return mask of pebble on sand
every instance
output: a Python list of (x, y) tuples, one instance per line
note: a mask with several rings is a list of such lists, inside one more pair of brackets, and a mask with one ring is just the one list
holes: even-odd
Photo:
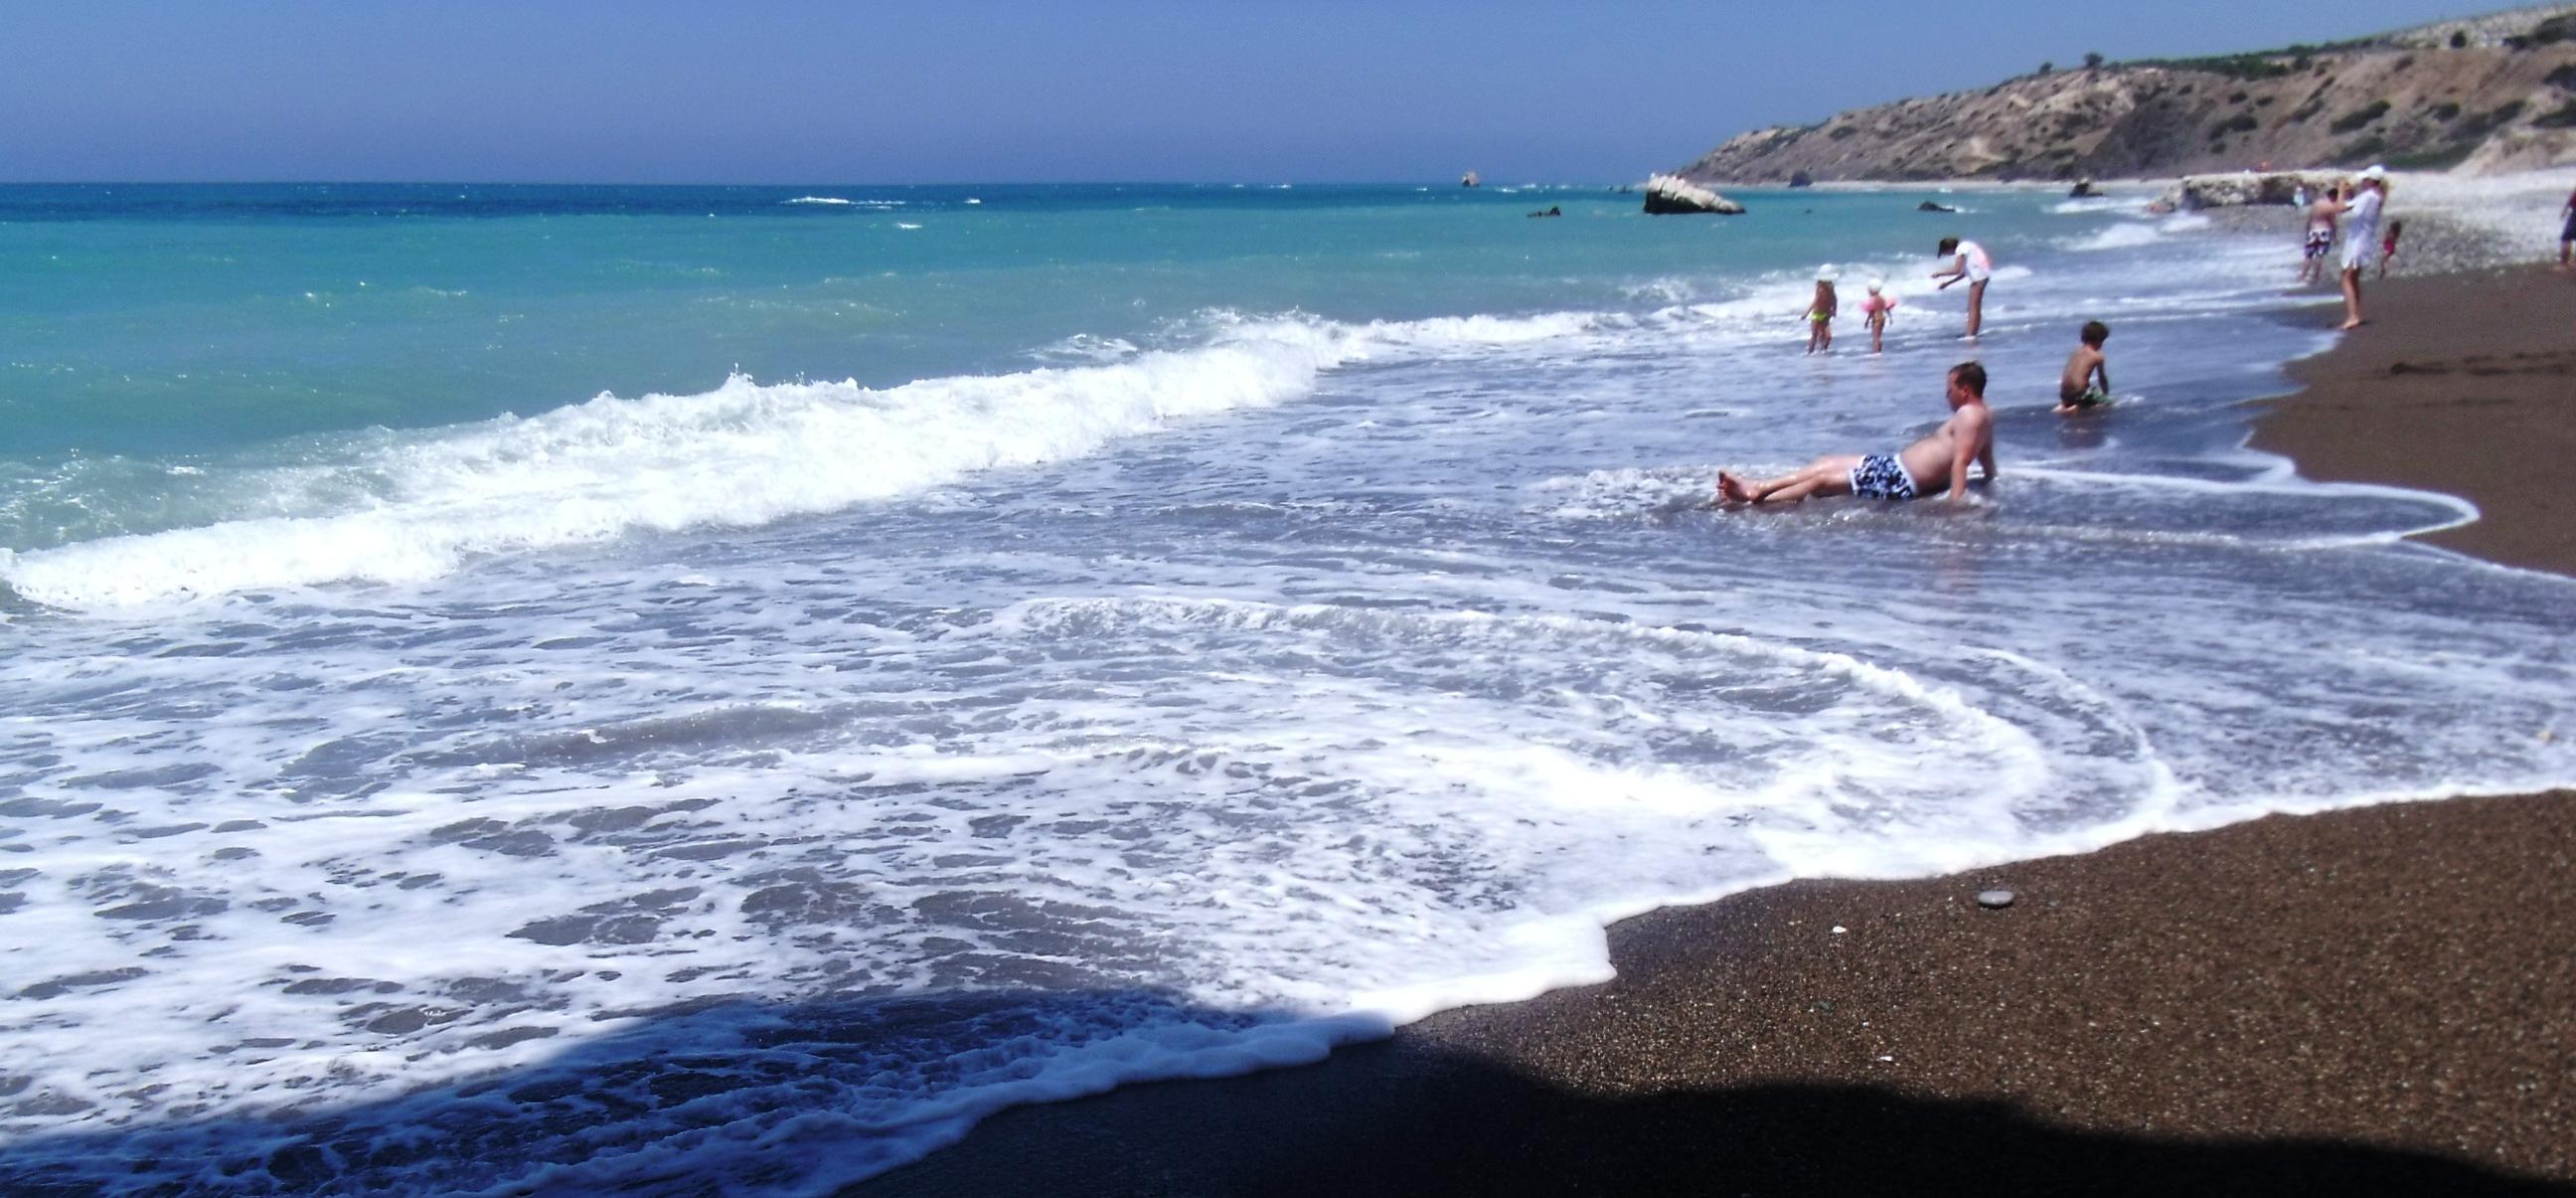
[(1981, 891), (1976, 896), (1978, 904), (1987, 908), (2001, 908), (2010, 906), (2016, 901), (2017, 895), (2013, 890), (2000, 888)]

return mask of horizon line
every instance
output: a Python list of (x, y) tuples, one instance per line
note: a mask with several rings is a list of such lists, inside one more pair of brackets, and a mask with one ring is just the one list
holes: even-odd
[(1513, 183), (1485, 183), (1473, 188), (1453, 180), (1399, 179), (1225, 179), (969, 180), (886, 182), (796, 180), (751, 182), (580, 180), (365, 179), (231, 179), (137, 178), (129, 179), (0, 179), (0, 187), (35, 186), (82, 187), (127, 186), (286, 186), (643, 187), (706, 188), (877, 187), (1152, 186), (1281, 187), (1308, 186), (1425, 186), (1484, 191), (1506, 187), (1620, 187), (1630, 183), (1524, 181)]

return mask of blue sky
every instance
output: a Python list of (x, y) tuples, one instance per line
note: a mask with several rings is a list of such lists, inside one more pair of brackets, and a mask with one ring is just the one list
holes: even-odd
[(1255, 3), (1203, 0), (773, 2), (265, 0), (0, 2), (0, 180), (380, 180), (626, 182), (1353, 181), (1448, 179), (1471, 167), (1498, 182), (1620, 182), (1682, 164), (1744, 127), (1813, 121), (1841, 108), (1992, 83), (2041, 63), (2210, 53), (2334, 39), (2490, 9), (2492, 4), (2352, 0), (2329, 7), (2229, 0), (1817, 2), (1493, 0)]

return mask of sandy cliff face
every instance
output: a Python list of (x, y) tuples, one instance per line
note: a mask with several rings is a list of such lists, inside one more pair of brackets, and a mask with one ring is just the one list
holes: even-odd
[(2465, 23), (2404, 32), (2346, 48), (2070, 70), (2013, 79), (1995, 87), (1844, 112), (1814, 126), (1762, 129), (1738, 135), (1677, 173), (1698, 183), (1775, 183), (1802, 171), (1816, 180), (2065, 179), (2194, 173), (2264, 167), (2287, 169), (2384, 161), (2395, 167), (2492, 171), (2576, 162), (2576, 17), (2555, 9), (2528, 10), (2521, 22), (2490, 29)]

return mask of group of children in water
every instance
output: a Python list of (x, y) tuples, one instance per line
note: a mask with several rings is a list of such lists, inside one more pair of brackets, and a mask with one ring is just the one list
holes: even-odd
[[(2110, 331), (2099, 321), (2088, 322), (2080, 328), (2078, 349), (2070, 356), (2062, 374), (2057, 414), (2068, 415), (2086, 411), (2108, 402), (2111, 396), (2103, 347)], [(1977, 337), (1981, 324), (1983, 294), (1992, 272), (1991, 258), (1981, 246), (1952, 237), (1941, 240), (1936, 253), (1950, 260), (1945, 269), (1932, 273), (1942, 289), (1965, 280), (1970, 286), (1966, 339)], [(1814, 298), (1803, 316), (1809, 327), (1808, 354), (1829, 351), (1833, 340), (1831, 321), (1838, 315), (1837, 270), (1829, 264), (1818, 271)], [(1871, 279), (1860, 310), (1871, 337), (1871, 354), (1882, 353), (1884, 332), (1899, 301), (1884, 292), (1885, 280)], [(2392, 252), (2397, 230), (2393, 224), (2389, 237)]]
[[(1963, 281), (1969, 284), (1965, 337), (1972, 340), (1981, 332), (1982, 298), (1993, 271), (1991, 256), (1977, 243), (1949, 236), (1940, 241), (1936, 253), (1949, 261), (1947, 267), (1930, 275), (1942, 289)], [(1839, 312), (1834, 283), (1839, 274), (1831, 264), (1819, 269), (1815, 299), (1803, 317), (1810, 325), (1809, 354), (1827, 351), (1832, 343), (1831, 321)], [(1882, 352), (1884, 330), (1898, 301), (1895, 297), (1883, 294), (1884, 280), (1873, 279), (1867, 284), (1868, 296), (1861, 309), (1872, 335), (1872, 354)]]
[[(1937, 430), (1895, 451), (1824, 456), (1789, 474), (1758, 480), (1720, 470), (1712, 506), (1725, 508), (1793, 504), (1810, 497), (1850, 494), (1873, 499), (1904, 501), (1945, 493), (1951, 504), (1965, 503), (1973, 465), (1988, 483), (1998, 476), (1993, 449), (1992, 417), (1983, 397), (1988, 377), (1982, 364), (1972, 359), (1952, 367), (1944, 379), (1951, 415)], [(2072, 415), (2096, 409), (2111, 399), (2105, 351), (2109, 328), (2099, 320), (2086, 322), (2061, 374), (2057, 414)], [(1974, 340), (1981, 324), (1982, 296), (1992, 272), (1991, 258), (1975, 243), (1945, 237), (1937, 250), (1950, 264), (1932, 275), (1943, 289), (1962, 280), (1970, 284), (1966, 339)], [(1831, 321), (1838, 313), (1834, 267), (1819, 270), (1814, 298), (1803, 316), (1810, 330), (1808, 353), (1824, 352), (1832, 345)], [(1872, 279), (1861, 309), (1871, 334), (1873, 354), (1881, 352), (1884, 331), (1897, 301), (1884, 293), (1884, 280)]]
[[(1965, 503), (1973, 465), (1989, 484), (2000, 475), (1994, 457), (1992, 415), (1983, 398), (1988, 377), (1982, 364), (1972, 359), (1953, 366), (1945, 377), (1945, 397), (1952, 414), (1935, 431), (1895, 451), (1822, 456), (1796, 471), (1770, 479), (1751, 479), (1721, 469), (1711, 506), (1725, 508), (1794, 504), (1810, 497), (1849, 494), (1871, 499), (1906, 501), (1944, 493), (1951, 504)], [(2100, 321), (2089, 321), (2080, 329), (2078, 346), (2061, 372), (2059, 414), (2071, 414), (2097, 407), (2110, 399), (2104, 347), (2110, 330)]]
[[(1838, 302), (1834, 284), (1838, 274), (1832, 266), (1821, 268), (1817, 277), (1815, 298), (1805, 315), (1811, 329), (1806, 353), (1814, 354), (1830, 349), (1833, 338), (1831, 322), (1838, 313)], [(1893, 310), (1899, 304), (1895, 297), (1883, 294), (1884, 280), (1872, 279), (1867, 284), (1867, 295), (1861, 306), (1864, 321), (1871, 334), (1871, 353), (1877, 354), (1883, 351), (1883, 334)]]
[[(1901, 501), (1946, 492), (1952, 503), (1965, 502), (1972, 464), (1990, 481), (1995, 477), (1991, 417), (1984, 400), (1986, 373), (1973, 359), (1953, 367), (1945, 380), (1952, 416), (1936, 431), (1892, 453), (1822, 456), (1796, 472), (1769, 479), (1749, 479), (1721, 470), (1713, 506), (1728, 507), (1791, 503), (1813, 496), (1846, 494)], [(2402, 221), (2387, 221), (2383, 236), (2380, 219), (2387, 188), (2385, 167), (2373, 165), (2334, 185), (2311, 205), (2302, 187), (2294, 202), (2306, 212), (2302, 282), (2322, 282), (2324, 262), (2342, 225), (2341, 282), (2347, 309), (2346, 330), (2362, 324), (2361, 277), (2372, 266), (2382, 278), (2402, 233)], [(2112, 398), (2104, 349), (2110, 330), (2101, 321), (2087, 321), (2061, 373), (2057, 414), (2074, 415), (2098, 409)], [(1932, 276), (1944, 289), (1963, 280), (1970, 284), (1965, 340), (1975, 340), (1981, 324), (1982, 297), (1993, 268), (1982, 246), (1945, 237), (1936, 251), (1949, 262)], [(1829, 265), (1818, 272), (1814, 297), (1802, 318), (1809, 326), (1808, 354), (1824, 352), (1832, 346), (1831, 322), (1838, 313), (1835, 269)], [(1896, 298), (1884, 294), (1884, 280), (1872, 279), (1861, 310), (1871, 334), (1871, 353), (1879, 353)], [(2562, 243), (2562, 270), (2576, 238), (2576, 194), (2564, 208), (2569, 221)]]

